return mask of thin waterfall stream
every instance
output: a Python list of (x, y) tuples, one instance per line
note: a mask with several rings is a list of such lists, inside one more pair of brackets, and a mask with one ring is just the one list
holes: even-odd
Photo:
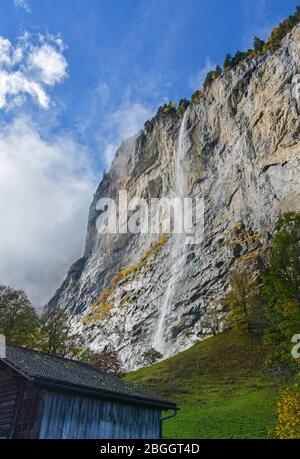
[[(166, 291), (164, 295), (156, 331), (153, 341), (153, 348), (162, 353), (165, 358), (168, 352), (167, 347), (167, 343), (165, 339), (165, 334), (167, 321), (171, 311), (172, 303), (177, 283), (180, 281), (185, 264), (186, 254), (186, 249), (184, 228), (181, 233), (174, 233), (174, 240), (172, 250), (172, 255), (170, 258), (171, 263), (170, 268), (170, 276), (166, 287)], [(176, 198), (180, 198), (183, 207), (183, 200), (186, 196), (187, 190), (187, 183), (185, 171), (182, 163), (186, 156), (188, 149), (187, 126), (187, 117), (189, 109), (187, 109), (184, 114), (181, 124), (179, 133), (178, 144), (176, 153), (175, 172), (175, 180), (174, 193)]]

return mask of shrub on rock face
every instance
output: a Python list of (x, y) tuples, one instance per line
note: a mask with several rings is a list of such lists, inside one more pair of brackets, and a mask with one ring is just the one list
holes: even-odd
[(207, 89), (212, 83), (215, 80), (223, 74), (222, 69), (218, 64), (215, 69), (216, 70), (209, 71), (207, 74), (203, 85), (204, 89)]
[(148, 366), (149, 365), (153, 365), (163, 358), (163, 356), (160, 352), (153, 348), (151, 348), (144, 352), (144, 353), (142, 357), (142, 361), (141, 363)]
[(182, 115), (183, 115), (187, 108), (190, 104), (190, 101), (186, 99), (180, 99), (179, 104), (177, 110), (177, 114)]
[(201, 99), (204, 95), (204, 92), (199, 90), (197, 90), (192, 96), (192, 102), (195, 103), (199, 103)]
[(167, 104), (165, 104), (158, 109), (157, 116), (163, 115), (176, 114), (176, 102), (175, 102), (172, 101)]

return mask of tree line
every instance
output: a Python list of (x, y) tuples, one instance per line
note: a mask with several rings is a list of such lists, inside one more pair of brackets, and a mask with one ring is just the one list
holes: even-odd
[(288, 213), (279, 217), (276, 224), (272, 244), (265, 267), (260, 278), (254, 277), (249, 273), (236, 273), (231, 279), (229, 292), (222, 303), (227, 313), (226, 323), (228, 328), (237, 329), (249, 334), (260, 336), (267, 352), (265, 364), (267, 370), (274, 370), (285, 376), (289, 382), (288, 387), (279, 398), (277, 405), (277, 424), (269, 433), (280, 439), (291, 439), (300, 438), (300, 413), (299, 370), (300, 358), (292, 354), (292, 349), (300, 335), (300, 213)]
[(37, 313), (23, 290), (17, 289), (4, 285), (0, 285), (0, 333), (6, 337), (7, 342), (13, 344), (30, 348), (47, 353), (51, 355), (57, 355), (89, 363), (96, 367), (104, 370), (117, 376), (121, 376), (123, 372), (122, 363), (117, 352), (111, 346), (107, 346), (102, 352), (95, 353), (85, 346), (82, 333), (74, 332), (69, 314), (62, 309), (57, 307), (52, 309), (45, 308), (41, 315)]
[(292, 357), (292, 339), (294, 335), (300, 334), (300, 214), (291, 212), (280, 216), (276, 222), (272, 245), (260, 277), (253, 276), (248, 272), (239, 272), (234, 274), (230, 281), (230, 290), (223, 302), (224, 311), (227, 312), (226, 324), (230, 328), (243, 330), (247, 333), (262, 336), (264, 344), (269, 350), (267, 364), (281, 370), (298, 368), (298, 361)]
[[(203, 85), (204, 89), (208, 88), (214, 80), (236, 67), (247, 58), (253, 59), (269, 51), (273, 51), (278, 49), (283, 39), (300, 21), (300, 6), (297, 6), (295, 13), (291, 15), (276, 27), (273, 29), (269, 38), (266, 42), (257, 36), (254, 37), (253, 42), (253, 48), (243, 51), (238, 50), (234, 55), (227, 53), (224, 60), (223, 68), (218, 64), (214, 70), (208, 72)], [(192, 97), (197, 97), (197, 91)]]
[(279, 48), (280, 45), (285, 36), (300, 22), (300, 6), (297, 6), (295, 12), (273, 29), (270, 36), (266, 42), (257, 36), (254, 37), (253, 42), (253, 47), (243, 51), (237, 50), (234, 54), (228, 53), (226, 55), (222, 66), (218, 64), (216, 67), (207, 73), (204, 80), (202, 89), (196, 90), (191, 97), (191, 101), (186, 99), (181, 99), (177, 107), (176, 102), (172, 101), (159, 107), (155, 116), (151, 119), (145, 122), (144, 127), (146, 132), (151, 132), (157, 119), (168, 116), (182, 116), (182, 115), (191, 102), (198, 103), (204, 95), (206, 90), (210, 87), (214, 80), (215, 80), (234, 69), (247, 59), (254, 59), (270, 51), (274, 51)]

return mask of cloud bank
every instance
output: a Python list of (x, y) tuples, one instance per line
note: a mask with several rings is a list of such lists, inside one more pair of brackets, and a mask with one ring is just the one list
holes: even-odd
[(82, 254), (87, 220), (87, 214), (95, 181), (92, 175), (86, 152), (69, 137), (62, 135), (46, 140), (42, 138), (32, 120), (26, 117), (17, 117), (12, 124), (0, 131), (0, 213), (1, 217), (0, 234), (0, 251), (1, 255), (0, 272), (0, 282), (25, 289), (36, 307), (42, 307), (49, 299), (59, 285), (71, 263)]
[[(71, 135), (67, 135), (56, 126), (55, 135), (50, 134), (52, 116), (56, 113), (50, 91), (67, 77), (68, 64), (64, 56), (65, 46), (61, 39), (53, 36), (33, 36), (26, 33), (13, 43), (5, 38), (0, 36), (0, 112), (3, 116), (0, 126), (0, 211), (1, 218), (0, 233), (0, 282), (26, 290), (35, 307), (40, 308), (49, 300), (64, 278), (67, 270), (74, 261), (82, 255), (89, 208), (96, 182), (89, 159), (93, 155), (80, 145)], [(133, 98), (129, 89), (117, 108), (111, 109), (109, 104), (112, 88), (104, 80), (98, 84), (92, 98), (93, 103), (87, 117), (88, 126), (92, 122), (91, 130), (108, 168), (122, 140), (135, 134), (153, 114), (149, 108)], [(29, 101), (43, 110), (25, 117)], [(99, 117), (99, 106), (105, 107), (106, 115), (104, 120)], [(46, 122), (34, 122), (40, 115)], [(85, 125), (83, 116), (80, 125)]]
[(4, 37), (0, 37), (0, 108), (2, 115), (0, 130), (0, 283), (25, 289), (36, 308), (41, 308), (48, 301), (62, 281), (71, 263), (82, 254), (86, 229), (88, 210), (95, 182), (89, 159), (89, 152), (76, 142), (73, 137), (57, 129), (55, 134), (50, 133), (51, 121), (55, 111), (49, 110), (43, 115), (47, 122), (38, 124), (34, 120), (34, 116), (41, 118), (41, 112), (33, 112), (32, 118), (23, 114), (28, 106), (24, 103), (31, 101), (44, 111), (54, 106), (50, 98), (50, 90), (63, 81), (67, 74), (67, 62), (63, 54), (64, 45), (60, 37), (39, 35), (35, 36), (26, 33), (13, 43)]

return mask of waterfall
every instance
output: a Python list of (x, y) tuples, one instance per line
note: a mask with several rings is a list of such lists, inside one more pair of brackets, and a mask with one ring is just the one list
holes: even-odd
[[(165, 334), (167, 321), (171, 311), (172, 303), (177, 283), (180, 281), (185, 264), (186, 254), (185, 235), (183, 231), (180, 233), (174, 233), (174, 240), (172, 250), (172, 255), (170, 258), (170, 274), (160, 311), (159, 319), (153, 341), (153, 348), (159, 351), (166, 357), (167, 355), (167, 344), (165, 338)], [(188, 150), (187, 125), (187, 117), (189, 109), (187, 109), (184, 114), (180, 128), (175, 163), (175, 185), (173, 190), (175, 197), (180, 198), (182, 205), (184, 197), (187, 197), (187, 184), (185, 171), (182, 163)]]

